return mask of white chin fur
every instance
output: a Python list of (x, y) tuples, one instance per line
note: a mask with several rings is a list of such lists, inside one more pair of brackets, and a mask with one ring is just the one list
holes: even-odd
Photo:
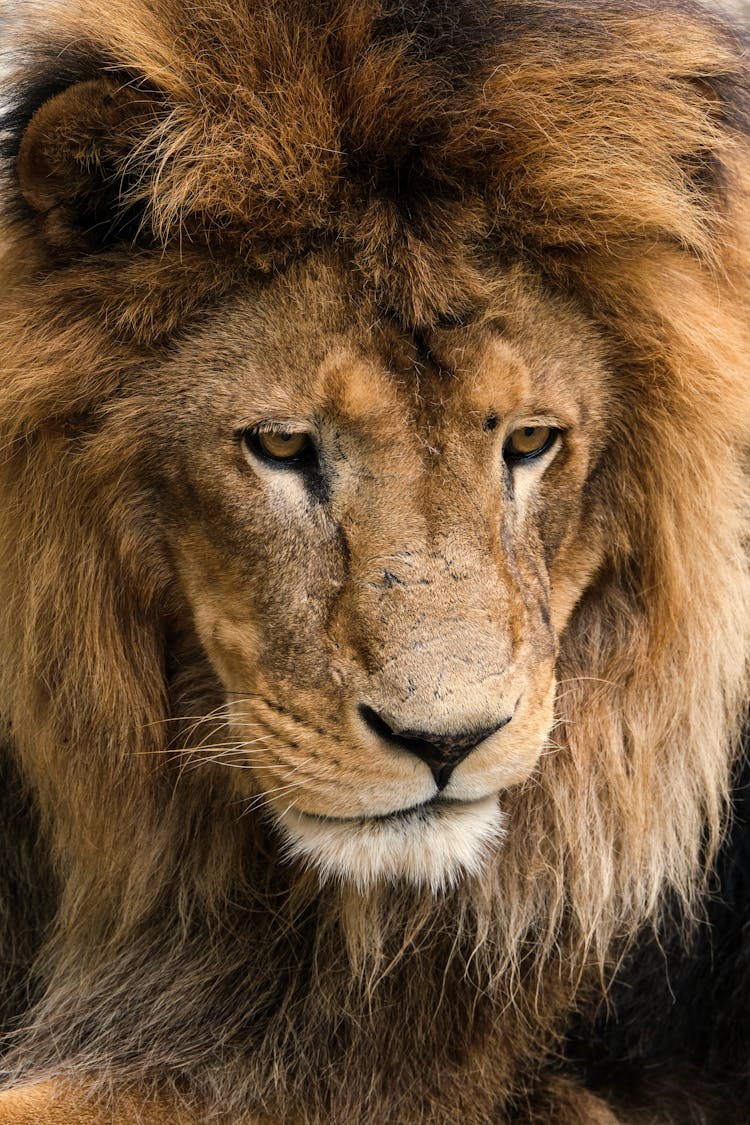
[(280, 815), (279, 824), (285, 838), (286, 854), (315, 868), (324, 881), (333, 879), (354, 886), (363, 891), (382, 881), (405, 881), (418, 886), (428, 886), (434, 893), (451, 886), (462, 876), (478, 874), (504, 835), (504, 818), (495, 795), (477, 801), (428, 804), (404, 813), (374, 818), (328, 819), (288, 810)]

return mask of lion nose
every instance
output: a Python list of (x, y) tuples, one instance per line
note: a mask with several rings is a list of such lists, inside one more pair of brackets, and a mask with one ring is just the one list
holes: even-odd
[(498, 721), (478, 729), (466, 730), (449, 733), (408, 730), (395, 730), (383, 717), (365, 703), (359, 706), (360, 716), (373, 733), (392, 744), (396, 744), (417, 757), (428, 765), (435, 779), (439, 791), (445, 788), (454, 770), (480, 743), (511, 722), (512, 715), (505, 716)]

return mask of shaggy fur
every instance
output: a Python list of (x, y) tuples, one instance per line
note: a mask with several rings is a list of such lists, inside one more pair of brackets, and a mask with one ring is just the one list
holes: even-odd
[[(750, 431), (746, 73), (741, 49), (727, 29), (688, 5), (457, 0), (419, 4), (204, 0), (189, 12), (175, 0), (68, 0), (27, 6), (13, 27), (13, 74), (5, 100), (0, 342), (0, 627), (6, 640), (0, 676), (4, 784), (0, 858), (8, 1086), (63, 1079), (117, 1099), (124, 1089), (196, 1106), (199, 1120), (487, 1125), (491, 1121), (614, 1122), (605, 1102), (557, 1071), (552, 1059), (571, 1012), (605, 982), (628, 940), (674, 899), (689, 910), (722, 835), (729, 781), (748, 700), (747, 438)], [(524, 662), (536, 694), (525, 740), (542, 721), (541, 674), (554, 656), (558, 687), (551, 751), (501, 784), (504, 840), (481, 871), (436, 884), (324, 881), (285, 855), (276, 827), (238, 785), (217, 746), (235, 668), (205, 621), (234, 605), (235, 654), (257, 626), (236, 592), (249, 590), (275, 627), (285, 628), (283, 575), (303, 566), (345, 587), (348, 560), (335, 535), (313, 551), (260, 521), (231, 532), (248, 511), (239, 486), (215, 477), (207, 435), (248, 366), (265, 364), (267, 401), (295, 384), (301, 362), (317, 363), (335, 337), (347, 358), (335, 392), (380, 441), (374, 489), (347, 537), (416, 518), (400, 471), (420, 473), (433, 436), (452, 441), (473, 475), (437, 483), (431, 516), (461, 528), (462, 566), (491, 505), (471, 411), (491, 430), (498, 420), (487, 405), (508, 392), (522, 359), (544, 395), (569, 394), (579, 420), (528, 505), (533, 533), (498, 527), (491, 558), (508, 578), (502, 621), (533, 621)], [(304, 628), (270, 658), (293, 699), (324, 715), (337, 668)], [(304, 744), (329, 756), (320, 778), (375, 785), (366, 759), (335, 763), (324, 739)], [(471, 627), (481, 632), (483, 575), (469, 564)], [(394, 644), (405, 613), (384, 608), (377, 639)], [(427, 449), (410, 462), (403, 434), (408, 422)], [(427, 622), (451, 620), (416, 587)], [(2, 1120), (28, 1121), (17, 1101)], [(450, 645), (467, 644), (454, 620)]]
[[(746, 751), (742, 767), (734, 782), (732, 826), (715, 864), (706, 904), (686, 943), (678, 903), (665, 912), (660, 933), (646, 932), (628, 956), (605, 1003), (600, 1001), (597, 1021), (582, 1020), (568, 1047), (590, 1082), (624, 1102), (641, 1105), (642, 1121), (671, 1120), (699, 1125), (709, 1122), (744, 1125), (750, 1100), (750, 1015), (747, 998), (750, 993), (750, 831), (750, 758)], [(656, 1115), (654, 1105), (664, 1106), (663, 1115)]]

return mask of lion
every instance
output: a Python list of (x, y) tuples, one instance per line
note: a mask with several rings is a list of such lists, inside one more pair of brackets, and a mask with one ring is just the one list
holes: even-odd
[(560, 1060), (571, 1019), (600, 997), (638, 932), (664, 922), (666, 902), (694, 912), (728, 823), (729, 791), (749, 696), (748, 445), (750, 430), (747, 70), (742, 45), (729, 27), (690, 4), (500, 0), (389, 4), (382, 0), (200, 0), (51, 0), (6, 14), (11, 71), (4, 88), (0, 353), (0, 570), (2, 773), (3, 1124), (70, 1125), (223, 1121), (248, 1125), (487, 1125), (494, 1122), (616, 1123), (632, 1120), (626, 1098), (592, 1089)]

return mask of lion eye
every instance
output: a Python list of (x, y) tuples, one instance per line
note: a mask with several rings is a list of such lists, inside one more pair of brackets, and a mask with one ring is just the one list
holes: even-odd
[(507, 461), (514, 463), (530, 460), (540, 455), (552, 446), (560, 432), (557, 428), (546, 426), (529, 426), (520, 427), (512, 432), (506, 441), (504, 448), (504, 455)]
[(250, 452), (263, 459), (276, 462), (297, 463), (304, 461), (312, 453), (313, 445), (309, 435), (304, 432), (277, 430), (251, 430), (244, 431), (242, 438), (246, 447)]

